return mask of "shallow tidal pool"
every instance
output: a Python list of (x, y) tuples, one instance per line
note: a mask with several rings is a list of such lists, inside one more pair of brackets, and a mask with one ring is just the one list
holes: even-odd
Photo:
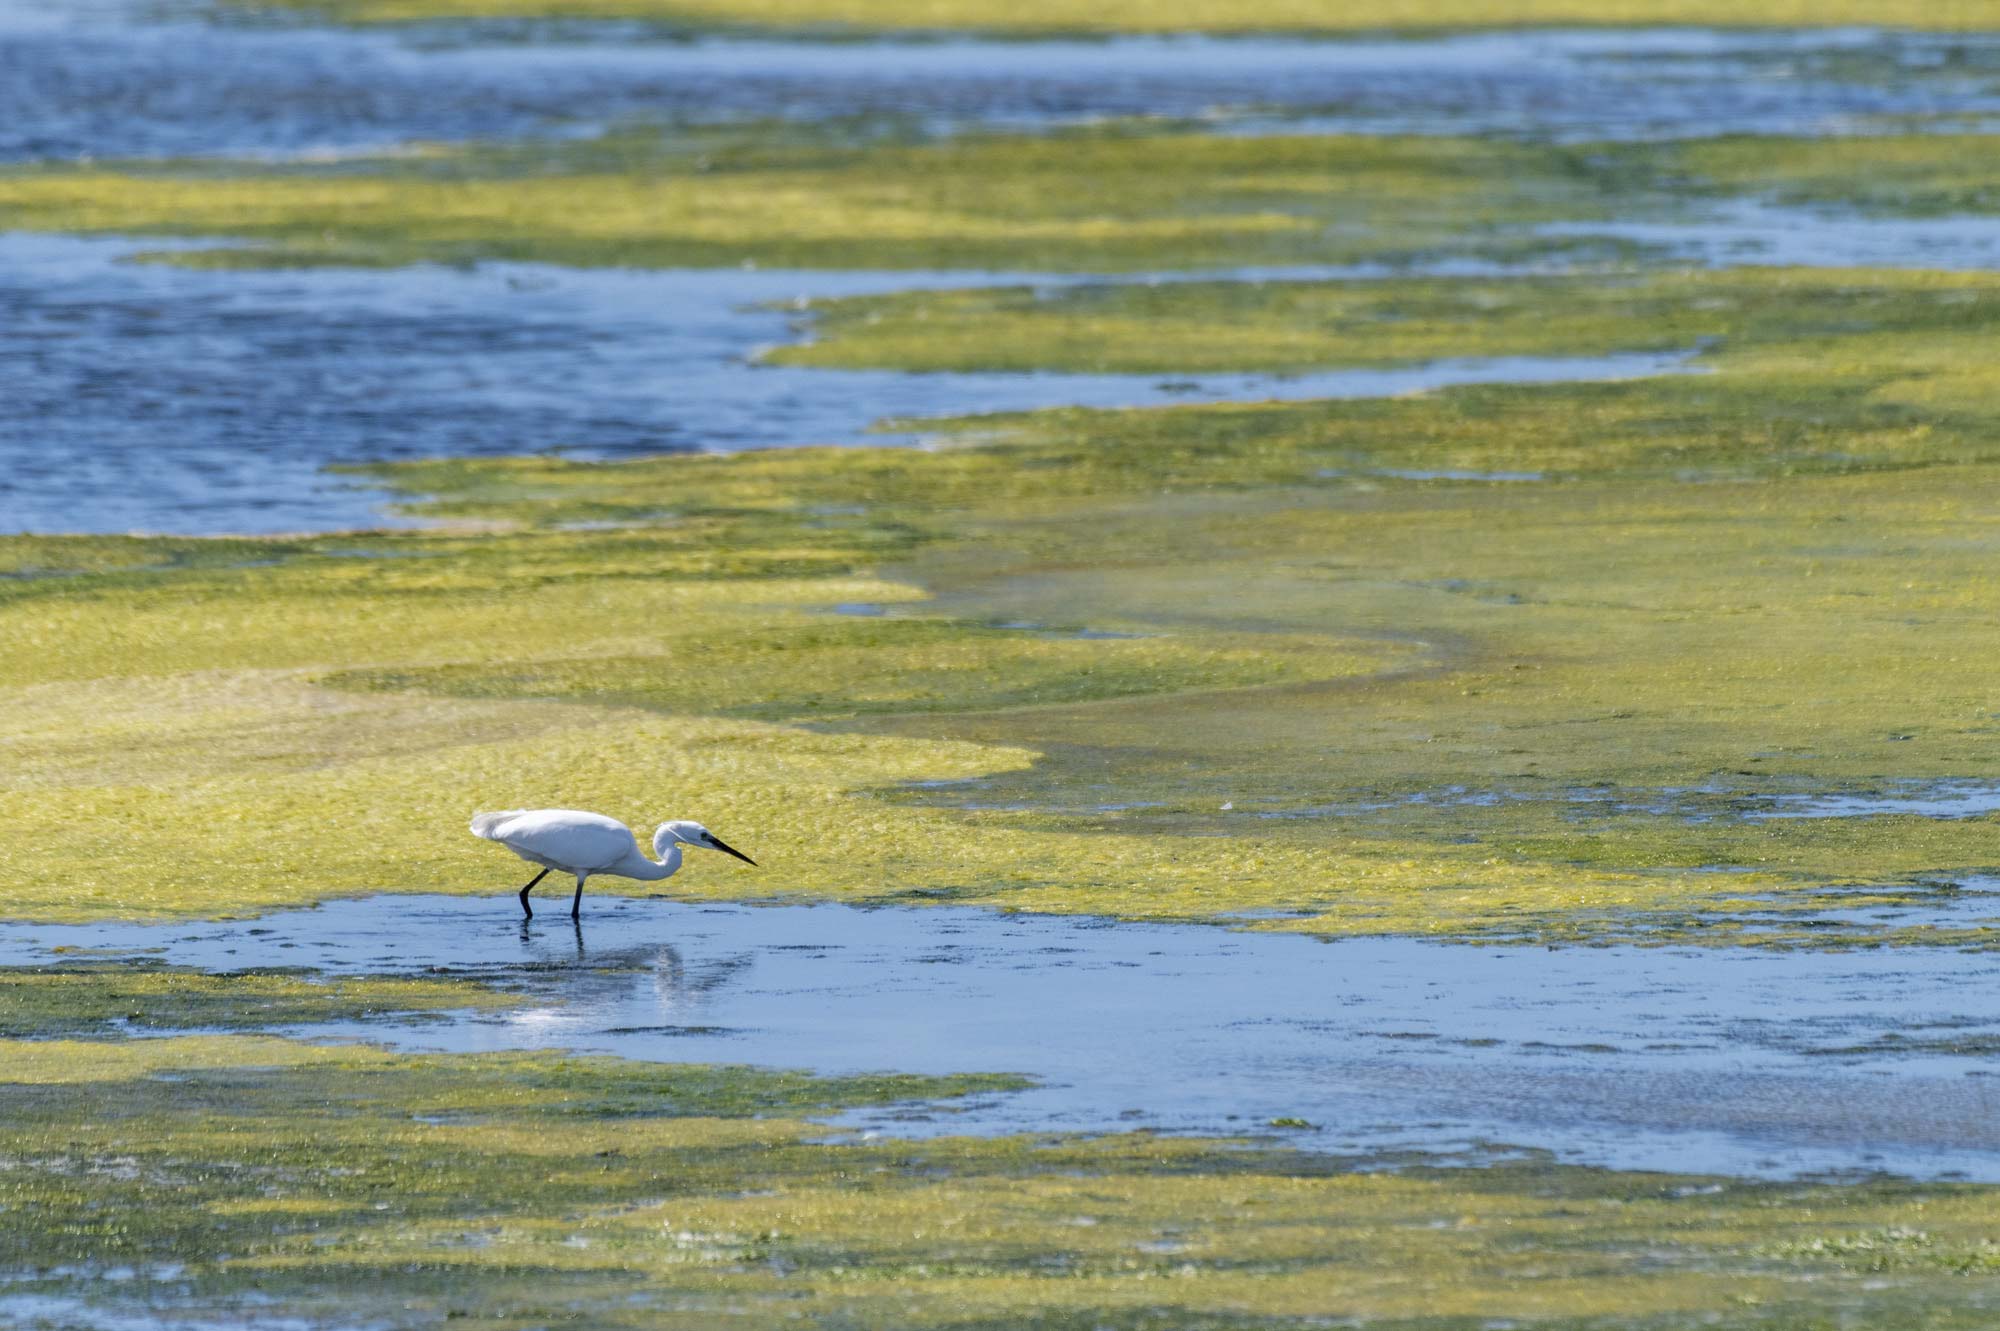
[[(706, 904), (596, 896), (575, 925), (554, 908), (523, 923), (506, 893), (487, 898), (380, 895), (225, 924), (0, 926), (0, 963), (127, 957), (215, 973), (308, 967), (308, 974), (478, 982), (502, 996), (459, 1011), (378, 1014), (361, 1023), (267, 1023), (293, 1034), (456, 1053), (569, 1049), (659, 1063), (744, 1063), (838, 1075), (1022, 1073), (1032, 1086), (928, 1108), (853, 1111), (839, 1122), (890, 1135), (1116, 1132), (1136, 1128), (1208, 1135), (1281, 1135), (1289, 1147), (1343, 1155), (1509, 1149), (1613, 1168), (1778, 1177), (1879, 1172), (2000, 1181), (2000, 1119), (1989, 1065), (2000, 1040), (2000, 955), (1945, 947), (1713, 952), (1689, 947), (1476, 947), (1391, 938), (1339, 940), (966, 910)], [(1879, 925), (1981, 925), (2000, 917), (2000, 885), (1973, 883), (1940, 898), (1862, 912)]]

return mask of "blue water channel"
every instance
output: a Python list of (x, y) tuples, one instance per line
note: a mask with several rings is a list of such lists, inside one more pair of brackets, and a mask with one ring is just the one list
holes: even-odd
[[(1160, 1130), (1275, 1138), (1327, 1152), (1544, 1150), (1563, 1160), (1629, 1168), (1771, 1176), (1878, 1172), (2000, 1180), (2000, 1087), (1987, 1052), (2000, 1037), (2000, 955), (1938, 946), (1820, 951), (1670, 947), (1470, 947), (1399, 938), (1322, 941), (1300, 935), (968, 909), (708, 904), (592, 893), (576, 926), (558, 909), (524, 925), (506, 882), (487, 897), (377, 895), (247, 920), (146, 925), (0, 925), (0, 965), (122, 955), (218, 970), (300, 966), (322, 975), (387, 974), (479, 980), (517, 996), (505, 1011), (301, 1028), (294, 1033), (434, 1050), (576, 1049), (650, 1060), (754, 1063), (829, 1072), (1019, 1072), (1037, 1079), (1033, 1088), (957, 1104), (859, 1112), (837, 1122), (850, 1131), (903, 1134)], [(2000, 882), (1977, 881), (1898, 904), (1856, 908), (1853, 925), (1986, 927), (2000, 917)], [(1304, 1119), (1310, 1128), (1273, 1128), (1272, 1119)]]

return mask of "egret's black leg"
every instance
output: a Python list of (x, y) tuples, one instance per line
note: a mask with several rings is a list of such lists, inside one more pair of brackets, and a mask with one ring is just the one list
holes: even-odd
[(532, 918), (532, 910), (529, 903), (529, 893), (552, 869), (544, 868), (520, 890), (519, 899), (526, 918)]
[(580, 901), (584, 883), (584, 877), (580, 875), (577, 880), (577, 884), (573, 898), (571, 915), (573, 920), (580, 919)]

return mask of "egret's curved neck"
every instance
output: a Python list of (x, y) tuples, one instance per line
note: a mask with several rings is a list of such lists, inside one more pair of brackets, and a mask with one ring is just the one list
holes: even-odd
[(661, 860), (657, 863), (651, 860), (634, 848), (632, 872), (625, 876), (644, 881), (656, 881), (670, 877), (681, 867), (683, 855), (681, 844), (676, 841), (668, 845)]

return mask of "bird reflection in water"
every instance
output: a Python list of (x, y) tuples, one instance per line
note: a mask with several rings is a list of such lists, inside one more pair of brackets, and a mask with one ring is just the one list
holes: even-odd
[[(528, 965), (553, 989), (573, 1018), (582, 1022), (614, 1016), (637, 1017), (645, 1007), (664, 1030), (693, 1024), (707, 997), (753, 966), (754, 954), (746, 952), (689, 965), (672, 944), (590, 948), (581, 919), (572, 919), (574, 957), (557, 962), (545, 953)], [(519, 932), (524, 947), (532, 949), (538, 939), (533, 925), (524, 919)], [(646, 1028), (623, 1024), (605, 1033), (630, 1034)], [(643, 1002), (646, 985), (650, 986), (652, 1002)]]

